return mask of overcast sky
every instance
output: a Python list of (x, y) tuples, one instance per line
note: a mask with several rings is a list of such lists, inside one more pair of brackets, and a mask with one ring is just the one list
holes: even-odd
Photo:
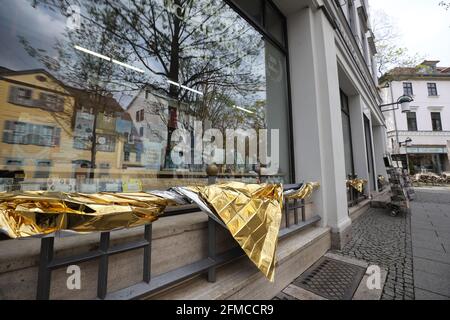
[(438, 5), (441, 0), (369, 0), (372, 12), (382, 9), (397, 22), (397, 27), (400, 34), (399, 43), (400, 46), (408, 48), (411, 53), (416, 52), (430, 60), (441, 60), (440, 66), (450, 66), (450, 10), (447, 11), (442, 7)]

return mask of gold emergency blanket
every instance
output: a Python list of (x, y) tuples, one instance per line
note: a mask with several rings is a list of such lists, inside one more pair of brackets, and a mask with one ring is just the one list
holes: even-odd
[(109, 231), (120, 228), (130, 228), (150, 223), (158, 219), (158, 217), (172, 201), (155, 195), (143, 193), (129, 194), (111, 194), (107, 193), (95, 194), (80, 194), (33, 192), (26, 192), (19, 194), (0, 194), (0, 228), (12, 238), (21, 238), (40, 235), (47, 235), (62, 231), (86, 232)]
[(368, 182), (367, 180), (359, 179), (355, 179), (351, 180), (347, 180), (347, 186), (353, 188), (360, 193), (361, 193), (364, 191), (364, 187), (367, 183)]
[(274, 282), (274, 273), (276, 261), (276, 251), (281, 221), (283, 197), (283, 187), (280, 185), (255, 185), (236, 182), (207, 186), (189, 187), (188, 189), (196, 193), (207, 203), (226, 225), (234, 238), (239, 244), (253, 263), (257, 266), (270, 281)]
[(292, 200), (305, 200), (311, 197), (312, 194), (314, 190), (320, 188), (320, 184), (316, 182), (311, 182), (313, 183), (307, 183), (302, 185), (302, 187), (298, 190), (290, 194), (286, 195), (286, 198)]

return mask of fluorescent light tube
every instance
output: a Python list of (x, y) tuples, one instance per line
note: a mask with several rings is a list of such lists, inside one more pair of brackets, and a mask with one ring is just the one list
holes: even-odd
[(254, 112), (238, 106), (234, 105), (233, 108), (238, 109), (245, 112), (250, 114), (254, 114)]
[(76, 45), (74, 47), (75, 49), (91, 55), (102, 59), (116, 64), (129, 69), (142, 73), (145, 73), (145, 71), (136, 67), (135, 67), (119, 61), (106, 56), (98, 53)]
[(203, 93), (199, 91), (188, 87), (180, 84), (176, 82), (169, 80), (167, 80), (168, 83), (176, 86), (187, 90), (202, 96), (204, 95)]

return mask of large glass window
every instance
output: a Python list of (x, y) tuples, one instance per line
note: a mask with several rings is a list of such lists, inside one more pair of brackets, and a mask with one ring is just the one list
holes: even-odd
[[(10, 160), (18, 158), (25, 173), (25, 182), (42, 190), (51, 189), (44, 180), (60, 182), (50, 186), (53, 191), (72, 190), (98, 192), (112, 180), (119, 185), (115, 190), (128, 190), (127, 184), (139, 182), (144, 190), (165, 189), (171, 186), (207, 182), (205, 170), (207, 164), (216, 163), (219, 168), (219, 179), (237, 179), (249, 182), (257, 182), (260, 174), (271, 182), (291, 182), (289, 110), (286, 51), (284, 47), (285, 20), (274, 6), (263, 1), (239, 1), (240, 9), (253, 18), (245, 19), (223, 0), (148, 0), (144, 1), (32, 0), (3, 1), (0, 19), (0, 128), (1, 134), (0, 161), (4, 172), (17, 169), (18, 163)], [(258, 24), (263, 32), (254, 28)], [(38, 178), (41, 184), (33, 184)]]

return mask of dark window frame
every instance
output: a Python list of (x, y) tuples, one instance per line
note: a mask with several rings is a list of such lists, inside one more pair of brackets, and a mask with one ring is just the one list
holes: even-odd
[(407, 120), (408, 131), (413, 132), (419, 131), (418, 130), (417, 120), (417, 116), (416, 112), (409, 112), (406, 114)]
[[(287, 34), (287, 27), (286, 18), (280, 10), (274, 3), (272, 0), (253, 0), (259, 3), (260, 8), (262, 16), (262, 21), (258, 21), (250, 15), (246, 13), (243, 7), (239, 4), (239, 0), (224, 0), (225, 4), (226, 3), (252, 26), (257, 31), (262, 34), (265, 39), (269, 41), (279, 49), (286, 55), (288, 51)], [(266, 5), (273, 9), (278, 15), (283, 26), (283, 43), (278, 41), (275, 36), (272, 35), (267, 28), (266, 21)]]
[(20, 145), (32, 145), (51, 148), (60, 146), (61, 134), (61, 129), (55, 126), (51, 126), (20, 121), (8, 120), (4, 120), (4, 126), (2, 142), (7, 144)]
[(414, 94), (413, 86), (412, 82), (403, 82), (403, 91), (404, 95), (411, 96), (415, 95)]
[(427, 83), (428, 95), (428, 96), (432, 97), (433, 95), (433, 97), (438, 96), (437, 85), (436, 83)]
[(442, 122), (441, 112), (431, 112), (431, 119), (433, 131), (438, 132), (439, 132), (443, 131)]
[(145, 120), (144, 115), (144, 109), (139, 109), (141, 110), (136, 111), (136, 122), (138, 122), (139, 123), (144, 121)]

